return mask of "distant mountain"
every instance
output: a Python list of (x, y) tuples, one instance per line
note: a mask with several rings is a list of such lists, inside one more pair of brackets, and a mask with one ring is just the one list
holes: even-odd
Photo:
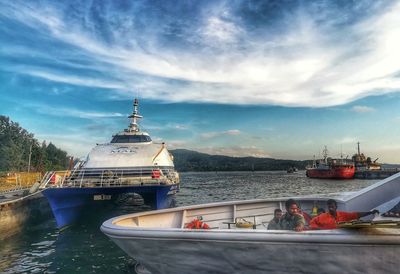
[(310, 163), (310, 161), (305, 161), (285, 160), (269, 158), (243, 157), (235, 157), (216, 155), (211, 155), (194, 151), (183, 149), (170, 150), (174, 158), (175, 167), (179, 172), (192, 171), (259, 171), (286, 170), (290, 167), (295, 167), (298, 169), (305, 169), (306, 165)]

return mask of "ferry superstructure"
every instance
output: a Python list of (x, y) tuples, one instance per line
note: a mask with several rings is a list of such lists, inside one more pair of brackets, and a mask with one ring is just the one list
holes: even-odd
[(133, 112), (129, 117), (131, 121), (127, 129), (114, 135), (110, 143), (97, 144), (88, 155), (85, 161), (79, 164), (72, 170), (66, 173), (57, 180), (55, 172), (49, 172), (42, 181), (41, 187), (51, 207), (59, 228), (74, 223), (85, 211), (92, 210), (97, 205), (117, 198), (122, 193), (136, 193), (142, 196), (145, 203), (150, 205), (155, 209), (162, 209), (170, 206), (172, 197), (179, 189), (179, 174), (175, 171), (172, 157), (164, 143), (154, 143), (148, 133), (140, 130), (138, 122), (142, 117), (138, 112), (138, 100), (134, 99)]

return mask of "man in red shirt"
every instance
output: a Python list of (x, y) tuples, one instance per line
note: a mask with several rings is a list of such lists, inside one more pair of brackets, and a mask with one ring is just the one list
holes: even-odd
[(368, 212), (349, 212), (337, 211), (337, 204), (335, 200), (331, 199), (327, 201), (328, 213), (323, 213), (317, 216), (311, 220), (310, 225), (310, 229), (337, 229), (337, 223), (342, 222), (347, 222), (355, 220), (368, 215), (379, 213), (379, 211), (375, 210)]

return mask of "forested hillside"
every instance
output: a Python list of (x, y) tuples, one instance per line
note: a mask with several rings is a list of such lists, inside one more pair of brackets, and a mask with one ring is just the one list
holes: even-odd
[(266, 158), (244, 157), (233, 157), (217, 155), (211, 155), (183, 149), (177, 149), (171, 151), (174, 157), (174, 162), (175, 166), (178, 171), (251, 171), (280, 170), (286, 170), (291, 167), (295, 167), (299, 169), (305, 169), (306, 165), (310, 163), (307, 161), (283, 160), (278, 159)]
[(8, 117), (0, 115), (0, 171), (27, 171), (28, 169), (29, 155), (31, 151), (31, 158), (30, 171), (39, 171), (41, 172), (49, 170), (62, 170), (68, 168), (69, 158), (66, 152), (58, 148), (50, 142), (48, 146), (44, 140), (42, 144), (36, 139), (35, 139), (33, 134), (20, 127), (18, 123), (11, 121)]

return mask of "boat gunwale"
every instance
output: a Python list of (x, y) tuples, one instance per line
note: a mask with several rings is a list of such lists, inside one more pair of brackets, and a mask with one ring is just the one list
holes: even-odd
[(349, 229), (323, 230), (311, 230), (300, 232), (281, 230), (225, 229), (195, 230), (180, 228), (159, 228), (123, 227), (112, 224), (112, 218), (102, 224), (100, 230), (110, 238), (127, 239), (164, 240), (177, 240), (239, 242), (254, 242), (261, 243), (270, 242), (303, 243), (345, 244), (377, 245), (375, 244), (386, 245), (400, 245), (400, 238), (398, 233), (383, 233), (386, 232), (399, 231), (399, 229), (393, 229), (389, 228), (380, 230), (375, 234), (371, 234), (371, 229), (363, 229), (359, 230)]

